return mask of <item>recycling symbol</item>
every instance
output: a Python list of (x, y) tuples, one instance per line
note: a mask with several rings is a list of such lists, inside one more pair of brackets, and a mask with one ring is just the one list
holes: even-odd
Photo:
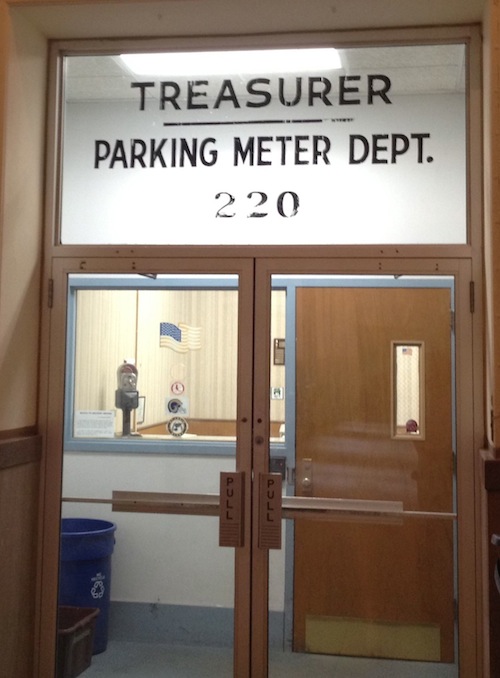
[(99, 579), (99, 580), (95, 581), (93, 585), (91, 590), (91, 594), (94, 599), (99, 599), (103, 597), (104, 595), (105, 589), (103, 581)]

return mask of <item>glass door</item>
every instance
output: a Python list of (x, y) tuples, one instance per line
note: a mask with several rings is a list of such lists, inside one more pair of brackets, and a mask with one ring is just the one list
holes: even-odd
[[(272, 287), (272, 322), (264, 331), (269, 331), (270, 441), (269, 470), (277, 482), (270, 493), (260, 492), (260, 532), (272, 523), (278, 534), (270, 548), (268, 590), (257, 595), (268, 597), (268, 616), (269, 676), (348, 675), (363, 678), (373, 675), (452, 678), (459, 675), (456, 482), (454, 289), (454, 277), (287, 275), (272, 275), (266, 282)], [(263, 462), (260, 479), (267, 488), (269, 480)], [(274, 503), (273, 489), (280, 490), (281, 506)], [(269, 507), (279, 511), (279, 526)]]
[[(327, 259), (297, 265), (297, 261), (256, 259), (235, 260), (175, 261), (166, 273), (164, 260), (149, 260), (146, 275), (125, 260), (82, 272), (75, 260), (55, 263), (51, 366), (59, 365), (66, 353), (66, 372), (51, 371), (51, 402), (65, 411), (64, 430), (54, 416), (47, 443), (64, 454), (50, 456), (47, 472), (62, 477), (61, 493), (50, 497), (45, 515), (47, 552), (52, 568), (45, 568), (43, 598), (61, 621), (61, 607), (98, 608), (106, 629), (95, 629), (102, 646), (91, 656), (88, 677), (122, 672), (142, 678), (169, 675), (291, 678), (308, 675), (397, 676), (458, 678), (472, 651), (458, 640), (470, 627), (470, 611), (460, 603), (468, 561), (460, 540), (457, 462), (455, 303), (463, 297), (463, 276), (366, 275), (330, 274)], [(112, 532), (109, 573), (98, 561), (85, 598), (66, 594), (73, 556), (65, 538), (75, 539), (75, 521), (105, 521)], [(42, 633), (53, 645), (54, 631), (49, 617)], [(61, 631), (56, 656), (41, 656), (47, 666), (61, 656)]]
[[(56, 382), (64, 383), (64, 424), (62, 439), (60, 519), (49, 525), (60, 544), (59, 557), (45, 577), (57, 591), (58, 640), (55, 660), (59, 673), (84, 669), (87, 676), (127, 675), (145, 678), (157, 676), (246, 676), (250, 670), (250, 456), (253, 312), (253, 263), (244, 260), (230, 266), (211, 263), (210, 275), (204, 265), (175, 263), (166, 273), (164, 263), (151, 262), (147, 274), (121, 270), (80, 272), (71, 262), (59, 264), (54, 293), (68, 300), (56, 310), (66, 328), (66, 370), (53, 372), (52, 394), (57, 394)], [(56, 346), (62, 325), (54, 325), (53, 364), (65, 354)]]

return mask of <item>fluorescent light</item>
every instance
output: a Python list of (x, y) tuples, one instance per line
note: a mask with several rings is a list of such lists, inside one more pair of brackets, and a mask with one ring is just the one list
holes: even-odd
[(279, 49), (231, 51), (122, 54), (121, 59), (134, 74), (144, 76), (179, 76), (202, 75), (221, 75), (229, 73), (249, 74), (258, 73), (289, 73), (327, 71), (342, 68), (338, 51), (333, 48), (304, 48), (302, 49)]

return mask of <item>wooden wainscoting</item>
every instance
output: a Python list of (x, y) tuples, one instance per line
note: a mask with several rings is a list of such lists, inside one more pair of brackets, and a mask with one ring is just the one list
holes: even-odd
[(41, 444), (41, 437), (36, 435), (3, 438), (0, 433), (0, 591), (1, 603), (0, 626), (0, 678), (31, 678), (33, 672), (36, 563), (36, 554)]

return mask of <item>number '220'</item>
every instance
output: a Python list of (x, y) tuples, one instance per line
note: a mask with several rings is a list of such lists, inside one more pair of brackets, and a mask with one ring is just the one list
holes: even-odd
[[(300, 202), (297, 193), (290, 191), (285, 191), (280, 194), (276, 201), (276, 210), (281, 217), (288, 218), (296, 216), (298, 212)], [(257, 210), (268, 202), (268, 195), (261, 191), (252, 191), (247, 195), (247, 199), (253, 203), (253, 210), (247, 214), (247, 218), (263, 218), (269, 215), (269, 211), (261, 211)], [(224, 204), (217, 210), (216, 217), (225, 218), (231, 218), (235, 216), (236, 212), (233, 207), (236, 202), (236, 198), (230, 193), (224, 191), (216, 194), (216, 200), (224, 200)]]

